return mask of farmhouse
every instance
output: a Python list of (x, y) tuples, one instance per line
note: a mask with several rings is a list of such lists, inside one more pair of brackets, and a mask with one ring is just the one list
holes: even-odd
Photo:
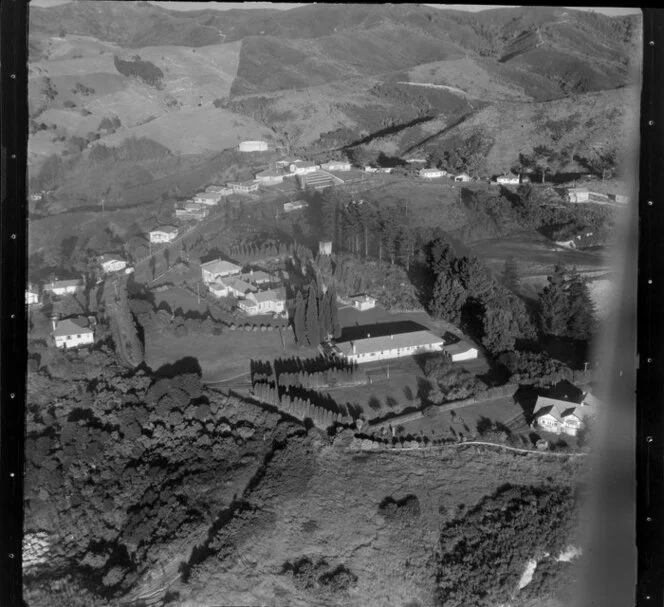
[(601, 403), (595, 396), (588, 392), (584, 392), (568, 382), (564, 381), (558, 384), (548, 392), (546, 396), (538, 396), (533, 413), (535, 425), (539, 426), (542, 430), (559, 434), (564, 433), (574, 437), (586, 424), (588, 419), (595, 416)]
[(259, 184), (264, 185), (275, 185), (283, 182), (283, 178), (284, 176), (282, 172), (276, 169), (267, 169), (256, 174), (255, 177)]
[(213, 206), (218, 204), (222, 196), (221, 192), (206, 192), (202, 193), (197, 193), (194, 197), (192, 202), (208, 206)]
[(308, 202), (301, 200), (290, 202), (285, 203), (283, 208), (286, 213), (301, 209), (308, 207)]
[(53, 321), (53, 329), (52, 336), (54, 339), (56, 347), (65, 349), (85, 345), (91, 345), (94, 341), (94, 333), (92, 329), (88, 327), (87, 319), (82, 318), (67, 319), (60, 321)]
[(247, 193), (259, 190), (259, 184), (254, 180), (248, 180), (250, 181), (236, 182), (229, 182), (227, 185), (232, 189), (233, 193)]
[(246, 141), (240, 142), (238, 148), (240, 152), (245, 152), (268, 151), (268, 143), (264, 141)]
[(317, 171), (320, 167), (311, 161), (303, 161), (299, 160), (290, 164), (289, 170), (292, 174), (297, 175), (303, 175)]
[(588, 189), (584, 187), (580, 187), (578, 188), (569, 188), (567, 191), (567, 200), (572, 203), (576, 203), (587, 202), (590, 200), (590, 193)]
[(242, 267), (224, 260), (217, 259), (201, 264), (202, 279), (207, 285), (218, 281), (218, 278), (240, 274)]
[(350, 162), (346, 161), (329, 161), (329, 162), (322, 164), (321, 168), (327, 171), (351, 171), (351, 166)]
[(454, 179), (455, 182), (468, 182), (471, 180), (470, 176), (466, 173), (462, 173), (460, 174), (455, 176)]
[(353, 307), (361, 311), (362, 311), (374, 308), (376, 305), (376, 299), (365, 294), (358, 294), (350, 297)]
[(429, 179), (439, 178), (447, 175), (447, 171), (441, 169), (431, 168), (424, 168), (419, 171), (419, 176), (424, 178)]
[(305, 174), (298, 175), (300, 186), (303, 190), (307, 188), (320, 189), (337, 185), (344, 184), (343, 180), (325, 171), (320, 171), (316, 171)]
[(461, 340), (456, 343), (445, 345), (443, 349), (444, 353), (454, 362), (476, 359), (478, 358), (478, 350), (470, 343), (464, 340)]
[(411, 356), (421, 352), (442, 351), (444, 340), (430, 331), (422, 330), (402, 334), (371, 337), (344, 342), (336, 343), (332, 346), (332, 354), (350, 362), (362, 363)]
[(253, 315), (271, 313), (278, 314), (284, 312), (286, 303), (286, 293), (284, 288), (264, 291), (253, 293), (249, 293), (246, 298), (238, 303), (239, 307), (248, 315)]
[(171, 226), (162, 226), (153, 230), (149, 232), (149, 241), (153, 243), (167, 243), (173, 241), (177, 236), (179, 230), (175, 227)]
[(31, 284), (29, 284), (25, 292), (26, 305), (34, 305), (39, 303), (39, 292), (37, 288)]
[(516, 175), (504, 174), (496, 178), (496, 183), (500, 184), (509, 185), (514, 185), (514, 184), (518, 185), (520, 182), (520, 177)]
[(51, 293), (55, 295), (60, 295), (71, 294), (84, 289), (85, 284), (83, 279), (74, 279), (72, 280), (58, 280), (44, 285), (43, 290)]
[(124, 270), (127, 266), (127, 262), (119, 256), (114, 254), (104, 254), (99, 257), (98, 261), (101, 266), (104, 273), (110, 273)]

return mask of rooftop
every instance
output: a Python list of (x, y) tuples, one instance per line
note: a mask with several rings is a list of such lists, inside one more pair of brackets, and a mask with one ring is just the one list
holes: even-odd
[(444, 344), (443, 339), (430, 331), (423, 330), (407, 333), (374, 337), (368, 337), (351, 341), (336, 343), (336, 347), (342, 354), (349, 355), (353, 353), (353, 344), (355, 347), (355, 354), (364, 354), (386, 350), (391, 350), (396, 348), (421, 347), (437, 344)]
[(77, 279), (73, 279), (57, 280), (52, 281), (44, 286), (45, 289), (72, 286), (81, 286), (85, 283), (81, 277)]
[(178, 232), (178, 228), (177, 228), (173, 226), (160, 226), (150, 231), (151, 233), (155, 233), (160, 232), (172, 234)]
[(583, 421), (586, 417), (593, 416), (596, 412), (596, 406), (592, 404), (578, 404), (547, 397), (539, 396), (536, 403), (533, 414), (537, 417), (549, 414), (562, 423), (565, 417), (574, 416)]
[(230, 262), (223, 260), (217, 259), (201, 264), (201, 269), (209, 272), (214, 274), (231, 273), (239, 273), (243, 269), (239, 266)]
[(449, 355), (459, 354), (467, 352), (472, 349), (477, 349), (476, 346), (465, 340), (461, 340), (457, 342), (445, 346), (445, 350)]
[(55, 337), (59, 337), (71, 335), (76, 335), (84, 333), (93, 333), (93, 330), (88, 327), (88, 321), (84, 318), (75, 318), (73, 319), (67, 319), (57, 322), (55, 331), (51, 334)]
[(272, 301), (284, 301), (286, 298), (286, 293), (284, 288), (280, 288), (278, 289), (272, 289), (255, 293), (253, 293), (252, 297), (257, 303)]

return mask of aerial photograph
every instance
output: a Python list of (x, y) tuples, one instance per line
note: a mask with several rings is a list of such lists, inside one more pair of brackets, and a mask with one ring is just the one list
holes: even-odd
[(638, 148), (643, 16), (637, 9), (402, 4), (304, 4), (35, 0), (29, 4), (28, 63), (28, 339), (22, 580), (26, 607), (568, 607), (574, 604), (588, 555), (583, 542), (595, 436), (610, 395), (600, 380), (606, 363), (597, 344), (621, 294), (614, 252), (625, 214), (637, 204), (634, 149)]

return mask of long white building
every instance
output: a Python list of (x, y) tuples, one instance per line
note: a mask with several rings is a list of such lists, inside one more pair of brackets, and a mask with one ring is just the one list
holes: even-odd
[(443, 352), (444, 340), (430, 331), (422, 330), (406, 333), (374, 337), (370, 337), (344, 342), (337, 342), (332, 347), (332, 354), (353, 363), (363, 363), (403, 357), (426, 352)]

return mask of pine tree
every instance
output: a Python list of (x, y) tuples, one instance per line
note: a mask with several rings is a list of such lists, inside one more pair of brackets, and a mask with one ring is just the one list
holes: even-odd
[(312, 283), (309, 288), (309, 293), (306, 308), (306, 335), (309, 345), (316, 346), (320, 343), (321, 337), (320, 328), (318, 318), (319, 318), (317, 297), (316, 286)]
[(569, 317), (568, 300), (566, 290), (566, 279), (567, 273), (565, 268), (562, 264), (557, 264), (552, 275), (547, 278), (548, 284), (541, 293), (539, 298), (540, 310), (540, 318), (542, 329), (546, 334), (556, 336), (561, 336), (565, 334), (567, 330), (567, 322)]
[(438, 275), (435, 283), (430, 307), (432, 315), (437, 318), (441, 318), (453, 323), (458, 323), (461, 318), (461, 310), (467, 299), (468, 294), (458, 280), (451, 278), (447, 273), (443, 272)]
[(321, 336), (323, 339), (327, 339), (328, 334), (332, 333), (331, 314), (329, 296), (329, 289), (322, 297), (319, 304), (319, 324), (321, 332)]
[(333, 290), (328, 291), (329, 295), (330, 321), (330, 325), (332, 328), (331, 332), (332, 332), (335, 339), (340, 338), (342, 333), (338, 318), (337, 301), (336, 294), (337, 293)]
[(586, 281), (575, 268), (570, 273), (567, 292), (568, 306), (567, 335), (572, 338), (588, 341), (593, 335), (597, 326), (595, 305), (592, 298)]
[(306, 330), (305, 309), (306, 305), (302, 293), (298, 292), (296, 299), (295, 314), (294, 312), (293, 326), (295, 335), (295, 339), (298, 345), (303, 345), (306, 341)]
[(513, 292), (518, 292), (519, 287), (520, 285), (518, 271), (516, 262), (513, 256), (509, 256), (505, 262), (502, 279), (505, 286)]

